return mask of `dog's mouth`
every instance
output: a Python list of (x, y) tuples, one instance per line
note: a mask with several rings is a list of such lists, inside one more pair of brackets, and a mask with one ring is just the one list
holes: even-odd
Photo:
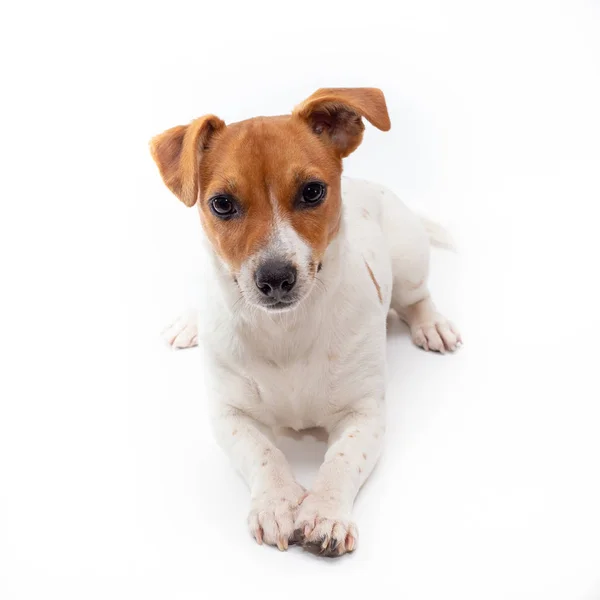
[(300, 301), (296, 298), (288, 300), (281, 300), (270, 303), (262, 303), (261, 306), (268, 311), (278, 312), (282, 312), (288, 310), (292, 310)]

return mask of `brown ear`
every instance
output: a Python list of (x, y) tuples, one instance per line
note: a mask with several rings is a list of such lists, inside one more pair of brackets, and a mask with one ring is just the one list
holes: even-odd
[(371, 124), (383, 131), (388, 131), (391, 125), (384, 96), (381, 90), (374, 88), (324, 88), (317, 91), (294, 109), (293, 114), (307, 121), (315, 133), (328, 141), (339, 153), (341, 158), (346, 157), (357, 148), (362, 140), (364, 128), (362, 117), (366, 118)]
[(224, 122), (213, 115), (208, 115), (192, 121), (189, 125), (174, 127), (154, 137), (150, 143), (151, 154), (158, 167), (165, 185), (189, 208), (195, 204), (198, 194), (198, 171), (203, 151), (207, 149), (210, 140), (215, 132), (225, 127)]

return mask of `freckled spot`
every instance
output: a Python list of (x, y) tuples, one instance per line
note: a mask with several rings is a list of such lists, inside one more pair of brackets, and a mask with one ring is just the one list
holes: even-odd
[(232, 432), (232, 436), (235, 436), (238, 432), (237, 428), (236, 430), (235, 428)]
[(345, 455), (343, 454), (345, 453), (341, 452), (337, 454), (339, 455), (338, 456), (342, 457)]
[(271, 449), (270, 448), (266, 448), (264, 452), (265, 455), (267, 455), (271, 453)]
[(358, 472), (361, 473), (362, 473), (362, 468), (360, 467), (358, 467)]
[(280, 500), (282, 501), (280, 502), (286, 502), (286, 498), (284, 497), (283, 496)]
[(268, 461), (264, 460), (261, 464), (261, 466), (265, 467), (268, 463)]
[(356, 437), (355, 436), (354, 434), (351, 434), (347, 437), (352, 438)]
[(367, 455), (368, 454), (364, 453), (362, 455), (365, 460), (367, 459)]

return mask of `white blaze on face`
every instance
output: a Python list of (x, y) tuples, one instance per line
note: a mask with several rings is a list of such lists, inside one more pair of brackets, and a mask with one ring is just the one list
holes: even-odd
[(264, 299), (255, 284), (255, 272), (264, 261), (275, 259), (290, 263), (297, 269), (296, 282), (293, 292), (298, 301), (305, 297), (309, 290), (313, 277), (311, 270), (312, 249), (299, 235), (289, 222), (284, 219), (279, 215), (275, 206), (272, 232), (265, 247), (247, 259), (242, 265), (238, 279), (238, 283), (244, 295), (251, 303), (262, 306)]

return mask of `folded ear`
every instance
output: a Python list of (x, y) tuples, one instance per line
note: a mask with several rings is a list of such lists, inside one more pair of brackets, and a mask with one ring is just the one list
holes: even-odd
[(193, 206), (197, 200), (199, 183), (198, 171), (203, 152), (208, 149), (210, 140), (215, 133), (225, 127), (224, 122), (213, 115), (208, 115), (192, 121), (189, 125), (174, 127), (154, 137), (150, 143), (151, 154), (158, 167), (163, 180), (167, 187), (185, 204), (189, 207)]
[(347, 156), (356, 149), (362, 140), (364, 128), (362, 117), (366, 118), (371, 124), (383, 131), (388, 131), (391, 126), (384, 96), (381, 90), (374, 88), (324, 88), (317, 91), (294, 109), (293, 114), (305, 120), (316, 134), (320, 136), (334, 147), (342, 158)]

